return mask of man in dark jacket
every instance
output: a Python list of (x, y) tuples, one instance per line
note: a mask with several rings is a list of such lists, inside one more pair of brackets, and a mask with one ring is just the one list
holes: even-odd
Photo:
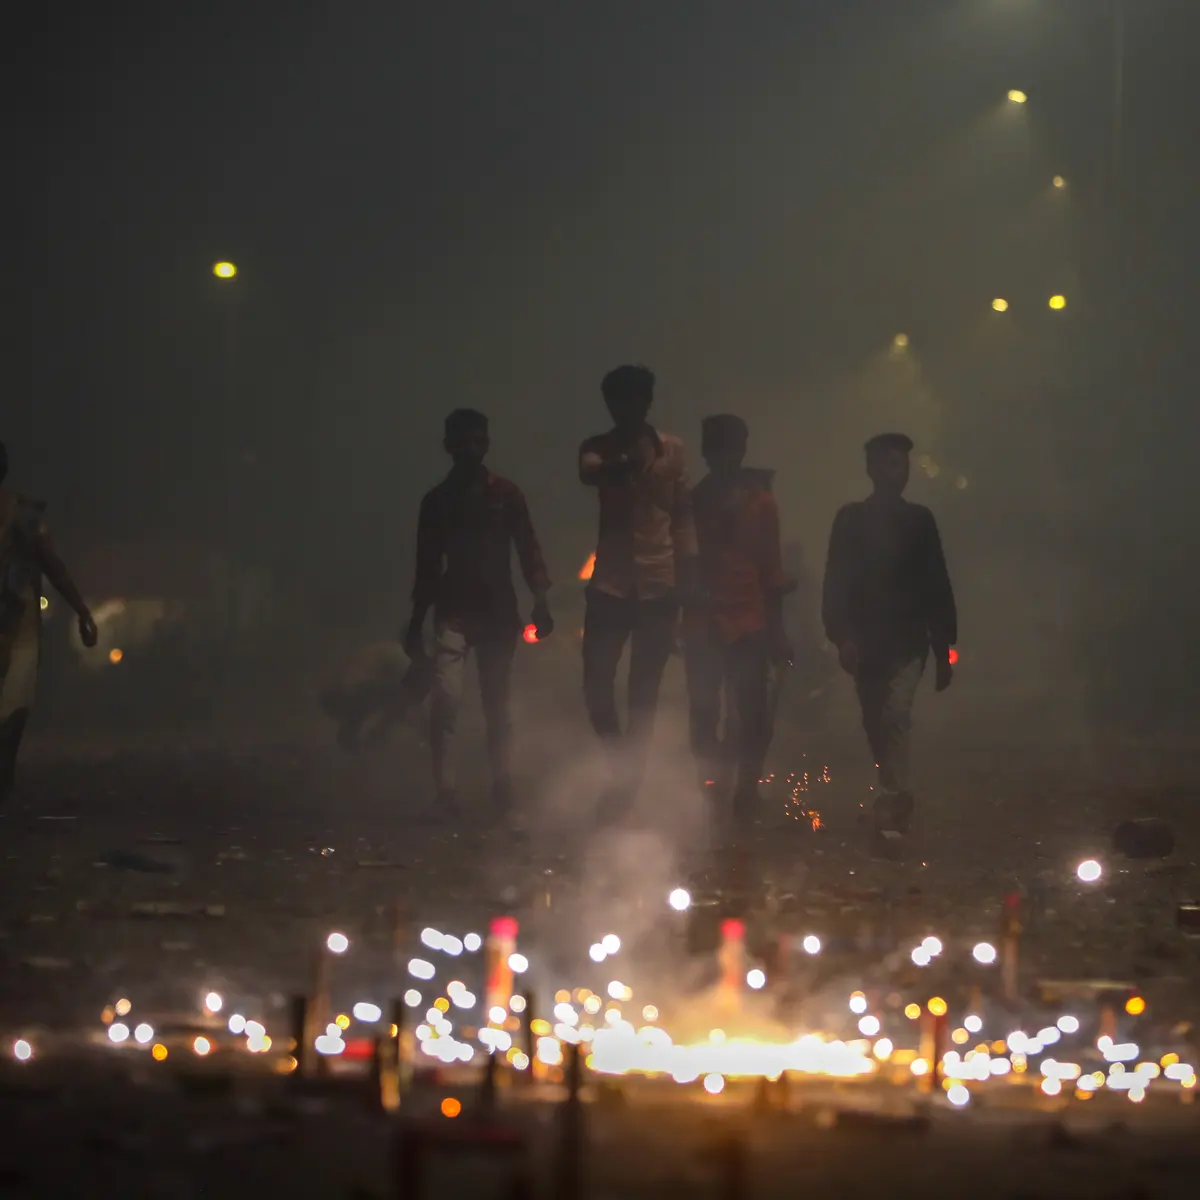
[(956, 607), (935, 517), (927, 508), (906, 502), (902, 496), (909, 480), (911, 439), (900, 433), (873, 436), (865, 445), (867, 471), (874, 489), (866, 500), (845, 505), (836, 515), (831, 532), (824, 583), (822, 613), (826, 635), (837, 648), (841, 667), (855, 679), (864, 726), (879, 772), (879, 791), (874, 808), (876, 833), (891, 837), (908, 833), (914, 805), (909, 770), (912, 701), (931, 648), (934, 655), (937, 691), (944, 691), (953, 680), (950, 651), (957, 639)]

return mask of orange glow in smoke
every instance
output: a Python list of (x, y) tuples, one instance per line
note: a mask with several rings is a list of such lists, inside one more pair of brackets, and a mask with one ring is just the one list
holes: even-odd
[(578, 577), (580, 581), (588, 581), (592, 578), (595, 566), (596, 559), (596, 555), (593, 551), (579, 570)]
[(108, 657), (111, 664), (119, 664), (123, 658), (123, 652), (120, 648), (115, 648), (110, 651)]
[(441, 1103), (440, 1110), (445, 1117), (453, 1119), (459, 1116), (462, 1110), (462, 1104), (457, 1098), (451, 1097), (447, 1097)]
[(948, 660), (950, 665), (953, 666), (958, 663), (959, 657), (957, 649), (953, 647), (949, 649), (949, 655)]
[(536, 625), (531, 623), (526, 626), (523, 632), (524, 641), (529, 644), (536, 644), (539, 640)]

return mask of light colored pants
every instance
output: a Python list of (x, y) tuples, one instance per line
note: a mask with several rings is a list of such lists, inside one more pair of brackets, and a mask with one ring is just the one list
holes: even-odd
[(877, 765), (880, 790), (885, 793), (909, 793), (911, 789), (910, 761), (911, 745), (911, 713), (916, 691), (924, 670), (926, 655), (921, 654), (893, 668), (860, 672), (856, 682), (864, 729)]
[(454, 746), (464, 687), (468, 656), (475, 653), (493, 782), (507, 784), (511, 777), (511, 741), (510, 690), (511, 668), (516, 646), (515, 636), (495, 636), (475, 642), (456, 630), (439, 625), (435, 630), (434, 676), (431, 700), (431, 744), (434, 781), (438, 790), (454, 790), (457, 780)]

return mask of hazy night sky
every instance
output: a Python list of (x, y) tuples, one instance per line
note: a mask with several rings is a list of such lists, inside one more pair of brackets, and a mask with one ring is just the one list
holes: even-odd
[[(1047, 424), (1046, 472), (1072, 472), (1072, 431), (1098, 407), (1137, 416), (1121, 429), (1120, 457), (1085, 462), (1084, 485), (1101, 490), (1116, 469), (1133, 510), (1145, 479), (1173, 479), (1172, 505), (1192, 505), (1195, 426), (1196, 131), (1192, 68), (1199, 6), (1185, 0), (1130, 4), (1123, 198), (1127, 246), (1114, 286), (1136, 321), (1120, 349), (1100, 330), (1094, 222), (1110, 124), (1111, 64), (1104, 5), (1088, 0), (712, 0), (335, 5), (296, 3), (48, 4), (37, 42), (19, 58), (30, 104), (19, 120), (33, 220), (17, 259), (29, 263), (28, 288), (7, 281), (17, 330), (32, 295), (32, 386), (24, 337), (13, 339), (2, 426), (19, 486), (47, 497), (68, 545), (179, 532), (196, 539), (219, 537), (223, 481), (234, 479), (239, 553), (286, 576), (377, 584), (403, 602), (416, 500), (441, 472), (440, 417), (460, 403), (484, 408), (494, 418), (494, 465), (526, 487), (560, 578), (588, 552), (593, 505), (574, 480), (574, 447), (604, 423), (597, 382), (617, 362), (645, 361), (659, 373), (661, 423), (696, 443), (699, 418), (713, 410), (743, 411), (757, 431), (754, 459), (780, 468), (785, 518), (815, 558), (835, 503), (862, 490), (858, 444), (873, 424), (919, 426), (926, 407), (949, 471), (992, 483), (971, 495), (977, 530), (1001, 527), (1012, 481), (1029, 493), (1028, 464), (1009, 461), (1012, 428), (1031, 410)], [(988, 366), (992, 296), (1012, 300), (1007, 366)], [(910, 333), (920, 380), (886, 377), (886, 347), (898, 330)], [(1069, 326), (1047, 327), (1046, 295), (1072, 288)], [(234, 259), (242, 273), (228, 286), (208, 274), (215, 259)], [(1030, 93), (1023, 111), (1003, 104), (1010, 86)], [(1056, 170), (1071, 181), (1067, 196), (1046, 196)], [(944, 511), (955, 494), (927, 492)]]

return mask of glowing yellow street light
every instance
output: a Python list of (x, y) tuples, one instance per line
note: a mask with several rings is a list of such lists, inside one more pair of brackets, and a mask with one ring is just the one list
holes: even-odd
[(1064, 177), (1060, 175), (1055, 175), (1052, 181), (1054, 189), (1062, 190), (1066, 188), (1066, 181)]
[(1026, 93), (1018, 89), (1013, 89), (1008, 91), (1007, 95), (1007, 99), (1011, 102), (1018, 105), (1022, 105), (1026, 103), (1028, 98)]
[(1051, 297), (1048, 303), (1050, 308), (1057, 311), (1065, 308), (1067, 304), (1066, 297), (1060, 294), (1056, 294)]
[(1008, 300), (998, 297), (993, 300), (991, 305), (993, 310), (999, 313), (1002, 313), (1007, 311), (1009, 307)]
[(235, 277), (237, 273), (237, 269), (236, 265), (228, 261), (221, 261), (214, 264), (212, 269), (213, 275), (220, 279), (231, 279)]
[(909, 344), (909, 339), (907, 334), (903, 333), (898, 333), (893, 339), (893, 348), (897, 350), (903, 350), (907, 348)]

